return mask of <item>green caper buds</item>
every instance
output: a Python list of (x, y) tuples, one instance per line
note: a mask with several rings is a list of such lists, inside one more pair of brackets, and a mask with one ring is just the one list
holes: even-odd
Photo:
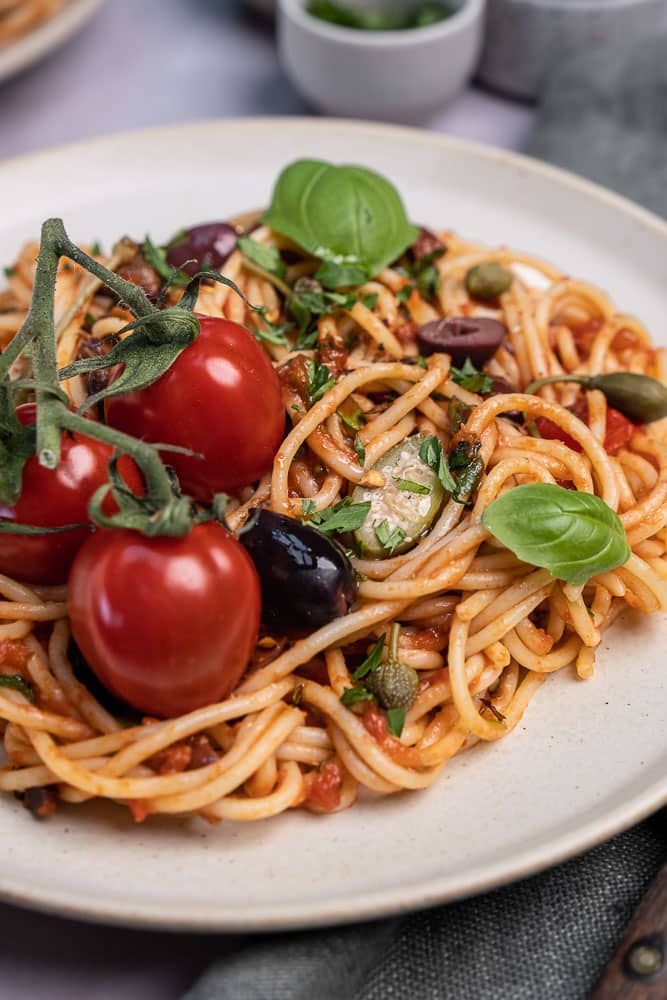
[(549, 376), (532, 382), (526, 387), (525, 392), (532, 395), (545, 385), (562, 382), (575, 382), (590, 390), (596, 389), (603, 392), (609, 404), (623, 414), (631, 421), (637, 424), (647, 424), (667, 417), (667, 387), (661, 382), (649, 376), (637, 373), (624, 371), (600, 375), (588, 376), (581, 374), (573, 374)]
[(414, 701), (419, 681), (417, 672), (407, 664), (391, 659), (382, 663), (367, 676), (366, 683), (368, 688), (376, 697), (382, 706), (387, 709), (409, 709)]
[(494, 299), (508, 290), (513, 282), (513, 273), (496, 262), (488, 261), (479, 264), (469, 269), (465, 277), (465, 286), (470, 295), (477, 299), (484, 301)]

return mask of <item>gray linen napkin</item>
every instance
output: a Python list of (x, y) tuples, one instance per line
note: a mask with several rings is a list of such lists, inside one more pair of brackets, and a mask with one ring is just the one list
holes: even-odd
[[(664, 822), (654, 817), (582, 856), (524, 882), (475, 898), (399, 919), (298, 933), (253, 938), (212, 966), (192, 988), (183, 1000), (412, 1000), (460, 1000), (577, 1000), (590, 992), (648, 884), (667, 856)], [(606, 50), (562, 65), (549, 83), (527, 152), (600, 182), (667, 216), (667, 37), (653, 38), (627, 49)]]

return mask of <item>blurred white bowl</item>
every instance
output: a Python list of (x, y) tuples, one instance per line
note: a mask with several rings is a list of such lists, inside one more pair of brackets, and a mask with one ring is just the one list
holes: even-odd
[(635, 38), (667, 28), (667, 0), (488, 0), (487, 21), (483, 53), (478, 75), (482, 82), (509, 95), (529, 99), (537, 98), (552, 68), (568, 56), (592, 51), (603, 45)]
[(282, 64), (292, 83), (318, 109), (333, 115), (393, 121), (420, 121), (435, 112), (463, 88), (474, 72), (481, 49), (485, 0), (455, 0), (450, 4), (458, 9), (447, 18), (429, 27), (377, 32), (336, 26), (308, 14), (305, 8), (308, 0), (278, 0), (278, 41)]

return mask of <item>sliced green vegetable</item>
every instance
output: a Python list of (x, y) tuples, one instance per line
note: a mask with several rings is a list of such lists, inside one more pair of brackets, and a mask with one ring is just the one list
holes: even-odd
[(631, 552), (620, 517), (597, 496), (564, 488), (553, 484), (536, 483), (517, 486), (496, 499), (485, 511), (482, 518), (483, 525), (522, 561), (547, 569), (555, 577), (576, 585), (584, 584), (592, 577), (622, 565), (629, 559)]
[[(355, 533), (356, 542), (368, 558), (385, 558), (393, 554), (399, 554), (411, 548), (430, 527), (442, 506), (445, 491), (437, 475), (419, 453), (426, 439), (422, 436), (413, 436), (396, 445), (377, 461), (373, 468), (383, 474), (386, 485), (376, 488), (356, 486), (352, 494), (353, 501), (368, 503), (370, 514)], [(412, 488), (406, 489), (408, 482)]]
[(418, 230), (409, 223), (399, 194), (390, 182), (375, 172), (359, 166), (337, 166), (317, 160), (299, 160), (286, 167), (280, 175), (274, 189), (270, 207), (263, 218), (265, 224), (291, 239), (310, 254), (340, 265), (358, 265), (368, 277), (372, 277), (398, 258), (416, 239)]

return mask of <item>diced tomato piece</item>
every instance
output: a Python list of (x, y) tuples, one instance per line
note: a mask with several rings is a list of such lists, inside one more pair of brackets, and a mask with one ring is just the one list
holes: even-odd
[(340, 791), (342, 783), (342, 772), (340, 766), (336, 761), (331, 760), (324, 763), (317, 774), (312, 779), (307, 796), (308, 800), (328, 813), (340, 805)]
[[(20, 671), (26, 667), (30, 656), (30, 652), (25, 645), (22, 640), (2, 640), (0, 643), (0, 668), (5, 667)], [(0, 672), (8, 672), (1, 669)]]
[(581, 452), (583, 447), (576, 441), (559, 426), (547, 418), (540, 417), (535, 422), (540, 436), (544, 439), (560, 441), (573, 450), (577, 452)]
[[(625, 415), (615, 408), (607, 406), (604, 447), (608, 454), (614, 455), (629, 443), (637, 428)], [(555, 423), (546, 418), (538, 418), (535, 423), (542, 438), (560, 441), (576, 452), (582, 452), (581, 445)], [(587, 418), (587, 407), (584, 400), (580, 400), (571, 408), (573, 413), (585, 422)]]

